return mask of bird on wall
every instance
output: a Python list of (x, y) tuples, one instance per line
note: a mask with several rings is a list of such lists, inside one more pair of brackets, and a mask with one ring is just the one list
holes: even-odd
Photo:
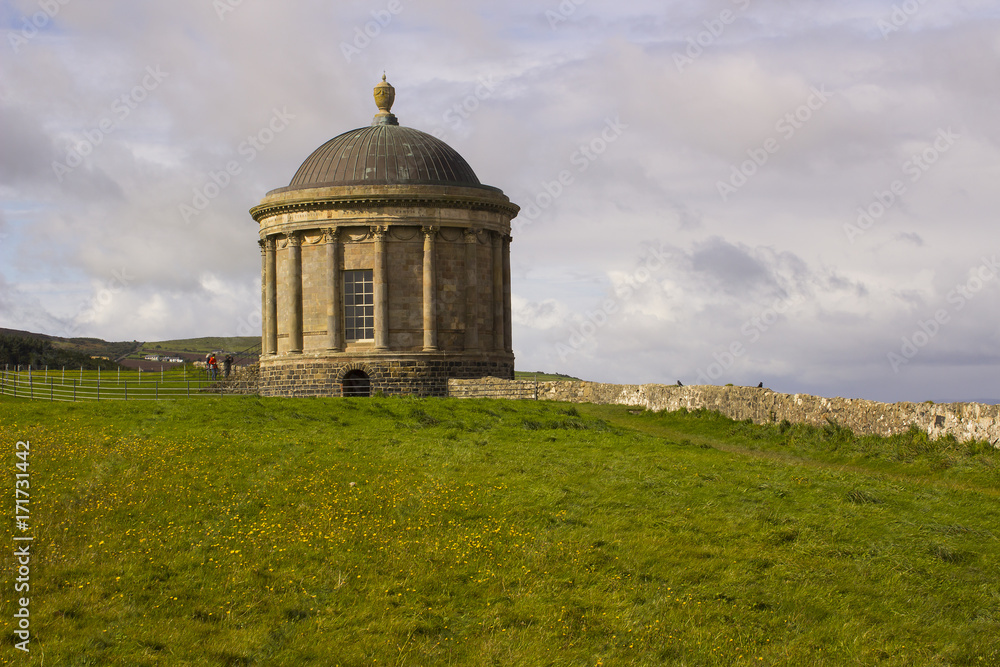
[(680, 387), (681, 386), (685, 386), (680, 382), (682, 381), (677, 380), (676, 385)]
[(763, 388), (763, 382), (760, 382), (757, 387), (759, 388)]

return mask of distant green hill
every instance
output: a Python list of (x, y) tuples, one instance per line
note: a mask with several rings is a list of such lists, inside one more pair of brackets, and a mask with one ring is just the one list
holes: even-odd
[(581, 379), (576, 377), (555, 373), (547, 373), (539, 371), (530, 372), (528, 371), (515, 371), (515, 379), (520, 380), (556, 381), (580, 381)]
[(255, 346), (259, 346), (261, 341), (260, 335), (249, 337), (210, 337), (157, 341), (143, 343), (141, 347), (133, 356), (142, 356), (152, 354), (174, 353), (179, 354), (197, 354), (202, 355), (215, 351), (239, 352)]
[[(80, 360), (92, 357), (103, 357), (111, 361), (119, 361), (129, 358), (139, 358), (151, 354), (203, 355), (218, 350), (237, 353), (260, 344), (260, 336), (240, 337), (207, 337), (147, 342), (131, 341), (111, 342), (96, 338), (66, 338), (19, 330), (0, 328), (0, 335), (26, 341), (13, 347), (32, 345), (39, 352), (31, 359), (42, 359), (40, 350), (47, 344), (49, 350), (47, 359), (52, 360), (50, 365), (80, 366)], [(0, 355), (0, 363), (21, 363), (26, 365), (29, 361), (3, 361)], [(105, 360), (104, 367), (109, 367)]]
[(10, 330), (0, 330), (0, 368), (5, 367), (61, 368), (65, 367), (77, 369), (117, 368), (115, 361), (119, 355), (107, 346), (89, 344), (92, 339), (64, 339)]
[[(72, 355), (48, 364), (53, 367), (65, 365), (78, 367), (82, 364), (90, 370), (89, 357), (103, 357), (111, 361), (123, 361), (127, 359), (141, 359), (148, 355), (172, 355), (187, 357), (190, 361), (192, 356), (202, 357), (210, 352), (221, 350), (227, 352), (236, 353), (260, 346), (261, 336), (223, 337), (204, 337), (142, 342), (137, 341), (111, 342), (96, 338), (65, 338), (23, 331), (0, 328), (0, 335), (10, 335), (50, 343), (52, 349), (64, 351)], [(538, 371), (515, 371), (515, 378), (521, 380), (556, 381), (579, 381), (580, 378), (563, 374)], [(97, 360), (94, 365), (101, 363), (107, 368), (107, 361)], [(5, 363), (0, 356), (0, 364)], [(28, 364), (25, 362), (7, 362)]]

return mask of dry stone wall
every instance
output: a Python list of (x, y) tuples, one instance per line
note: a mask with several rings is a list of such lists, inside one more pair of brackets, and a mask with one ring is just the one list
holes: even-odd
[(862, 399), (825, 398), (802, 394), (782, 394), (763, 388), (706, 386), (634, 385), (557, 381), (538, 382), (483, 378), (474, 380), (449, 380), (449, 395), (457, 397), (487, 396), (501, 398), (522, 398), (533, 395), (542, 400), (628, 405), (656, 411), (703, 408), (719, 412), (735, 420), (749, 419), (760, 425), (784, 421), (820, 425), (834, 422), (859, 434), (874, 434), (886, 436), (907, 431), (914, 424), (933, 438), (951, 435), (961, 442), (972, 440), (987, 441), (1000, 449), (1000, 406), (971, 403), (934, 404), (930, 403), (884, 403)]

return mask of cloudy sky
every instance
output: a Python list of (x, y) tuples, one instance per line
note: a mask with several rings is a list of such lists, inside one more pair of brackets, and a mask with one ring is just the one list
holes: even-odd
[(375, 110), (370, 91), (385, 69), (398, 94), (394, 111), (402, 124), (439, 135), (466, 157), (484, 183), (497, 186), (522, 207), (512, 245), (514, 336), (518, 369), (566, 373), (601, 381), (763, 384), (776, 390), (896, 401), (1000, 399), (1000, 242), (1000, 1), (842, 0), (561, 1), (395, 0), (341, 2), (0, 0), (4, 39), (0, 49), (0, 327), (128, 341), (245, 333), (259, 329), (259, 260), (256, 225), (247, 212), (268, 190), (287, 185), (298, 166), (316, 147), (339, 133), (368, 124)]

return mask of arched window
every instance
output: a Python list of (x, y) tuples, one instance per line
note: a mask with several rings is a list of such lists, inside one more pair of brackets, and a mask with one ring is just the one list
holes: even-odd
[(364, 371), (358, 370), (352, 370), (345, 374), (342, 383), (342, 396), (347, 397), (371, 397), (371, 383), (370, 378)]

